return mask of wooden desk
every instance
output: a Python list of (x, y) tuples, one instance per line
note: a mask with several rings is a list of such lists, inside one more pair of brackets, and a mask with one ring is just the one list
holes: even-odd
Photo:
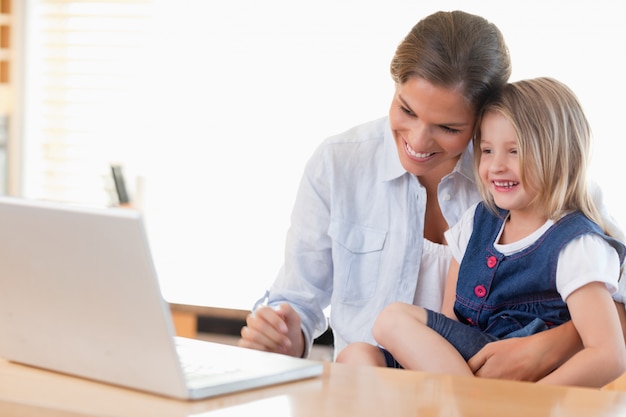
[(60, 417), (98, 416), (117, 417), (170, 417), (271, 416), (322, 417), (326, 416), (349, 417), (387, 416), (514, 417), (578, 417), (585, 416), (594, 417), (626, 415), (626, 393), (577, 388), (547, 387), (526, 383), (443, 376), (400, 370), (350, 366), (331, 363), (325, 364), (325, 372), (321, 377), (199, 401), (179, 401), (53, 373), (10, 363), (0, 359), (0, 415), (4, 417), (15, 416)]
[[(194, 338), (198, 337), (197, 327), (198, 323), (198, 318), (203, 316), (208, 317), (219, 317), (244, 322), (249, 311), (227, 309), (171, 303), (170, 306), (177, 335), (185, 337)], [(626, 392), (626, 373), (619, 378), (605, 386), (603, 390), (614, 390)]]

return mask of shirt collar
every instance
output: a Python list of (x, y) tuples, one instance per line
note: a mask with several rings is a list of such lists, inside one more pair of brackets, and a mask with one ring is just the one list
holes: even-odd
[(474, 155), (472, 142), (471, 140), (466, 150), (462, 154), (460, 159), (457, 163), (455, 167), (454, 171), (459, 173), (468, 179), (473, 182), (475, 181), (474, 166)]
[(389, 181), (398, 178), (407, 173), (407, 172), (402, 165), (399, 158), (396, 144), (388, 120), (387, 120), (384, 132), (384, 168), (382, 172), (382, 181)]

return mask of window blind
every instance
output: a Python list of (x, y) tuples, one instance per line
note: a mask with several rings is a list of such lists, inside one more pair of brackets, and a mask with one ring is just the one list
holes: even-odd
[[(337, 1), (300, 2), (291, 0), (241, 1), (174, 0), (16, 0), (14, 4), (27, 4), (25, 65), (23, 102), (24, 135), (22, 194), (29, 197), (109, 205), (114, 186), (109, 177), (110, 164), (121, 162), (129, 181), (129, 195), (133, 198), (134, 177), (144, 178), (142, 205), (163, 290), (170, 301), (248, 309), (272, 281), (282, 261), (284, 238), (302, 167), (321, 140), (362, 122), (385, 115), (394, 90), (387, 68), (394, 48), (417, 19), (445, 6), (438, 2), (392, 1), (383, 8), (377, 2)], [(501, 27), (514, 57), (514, 79), (551, 75), (569, 84), (586, 105), (598, 144), (594, 157), (607, 200), (613, 197), (620, 217), (621, 175), (614, 175), (621, 159), (619, 132), (614, 123), (624, 113), (618, 99), (626, 95), (621, 79), (624, 67), (623, 41), (623, 5), (613, 0), (604, 0), (591, 10), (585, 2), (558, 1), (550, 4), (536, 0), (505, 8), (496, 0), (463, 1), (464, 9), (484, 16)]]
[(119, 144), (132, 142), (131, 131), (128, 122), (132, 116), (129, 107), (135, 83), (145, 69), (141, 63), (141, 58), (147, 47), (152, 0), (101, 1), (91, 0), (28, 0), (26, 62), (26, 69), (29, 82), (25, 89), (29, 101), (25, 103), (24, 158), (28, 167), (23, 174), (23, 194), (29, 197), (92, 204), (110, 204), (115, 197), (114, 188), (110, 174), (110, 165), (123, 157), (124, 147)]

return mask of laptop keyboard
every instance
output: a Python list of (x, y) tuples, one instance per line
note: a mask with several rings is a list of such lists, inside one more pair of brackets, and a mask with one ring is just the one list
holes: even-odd
[(236, 369), (230, 369), (222, 368), (207, 364), (186, 363), (182, 360), (182, 366), (183, 372), (187, 381), (193, 382), (220, 375), (236, 371)]
[(238, 365), (234, 364), (229, 364), (227, 360), (217, 359), (208, 354), (205, 348), (207, 346), (202, 346), (203, 341), (196, 345), (193, 340), (188, 340), (176, 338), (176, 349), (181, 362), (183, 372), (188, 381), (196, 381), (229, 373), (239, 371)]

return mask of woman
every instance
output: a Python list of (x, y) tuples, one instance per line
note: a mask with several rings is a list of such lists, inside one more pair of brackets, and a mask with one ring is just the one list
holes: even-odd
[[(388, 117), (364, 124), (324, 141), (308, 162), (296, 199), (286, 245), (285, 262), (276, 280), (264, 298), (266, 305), (255, 308), (242, 331), (240, 346), (307, 357), (312, 341), (328, 327), (324, 311), (330, 305), (330, 324), (334, 333), (335, 356), (349, 343), (358, 341), (373, 342), (371, 331), (376, 317), (386, 305), (398, 301), (419, 305), (438, 311), (441, 307), (444, 283), (451, 256), (444, 240), (444, 232), (458, 221), (467, 208), (480, 200), (472, 170), (472, 152), (469, 145), (478, 111), (488, 96), (506, 84), (511, 72), (510, 58), (501, 33), (496, 26), (478, 16), (456, 11), (435, 13), (418, 22), (399, 45), (391, 63), (391, 74), (396, 86)], [(538, 379), (580, 348), (580, 340), (573, 328), (562, 326), (536, 337), (492, 344), (470, 361), (473, 371), (484, 376), (520, 379)]]

